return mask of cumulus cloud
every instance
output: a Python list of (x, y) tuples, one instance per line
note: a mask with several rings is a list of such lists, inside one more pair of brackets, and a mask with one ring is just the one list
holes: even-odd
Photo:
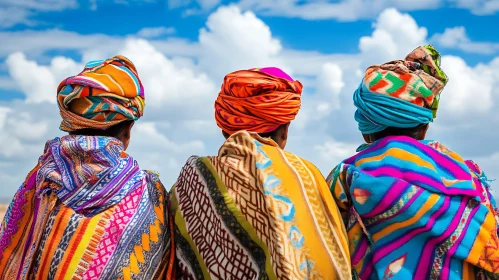
[(284, 63), (277, 58), (282, 49), (280, 41), (272, 37), (270, 29), (263, 21), (255, 16), (251, 11), (243, 12), (236, 6), (231, 6), (227, 7), (221, 7), (207, 18), (206, 28), (200, 29), (199, 42), (204, 52), (200, 59), (200, 66), (204, 69), (209, 69), (215, 78), (220, 79), (226, 73), (236, 70), (254, 67), (263, 67), (271, 65), (284, 67)]
[(370, 60), (383, 61), (387, 61), (397, 59), (402, 59), (417, 46), (425, 44), (428, 31), (425, 27), (419, 27), (416, 21), (408, 14), (403, 14), (394, 8), (390, 8), (382, 12), (374, 25), (375, 29), (371, 36), (365, 36), (360, 39), (359, 47), (364, 57), (364, 61), (371, 65)]
[[(0, 39), (12, 39), (13, 46), (0, 45), (0, 58), (7, 56), (6, 65), (11, 80), (0, 78), (0, 86), (20, 88), (26, 98), (21, 101), (0, 101), (0, 148), (4, 139), (9, 139), (9, 149), (0, 150), (0, 177), (9, 187), (10, 194), (34, 164), (46, 140), (63, 134), (57, 130), (60, 120), (55, 103), (55, 89), (62, 78), (79, 72), (86, 59), (101, 59), (120, 52), (131, 59), (136, 65), (146, 91), (146, 115), (134, 125), (129, 152), (139, 161), (143, 168), (159, 171), (166, 187), (172, 184), (186, 159), (192, 154), (214, 155), (224, 140), (213, 118), (213, 104), (225, 74), (235, 70), (253, 67), (278, 66), (283, 68), (304, 84), (302, 109), (291, 126), (287, 149), (313, 162), (326, 174), (342, 159), (352, 155), (362, 140), (353, 116), (352, 94), (358, 84), (367, 65), (402, 58), (417, 46), (427, 42), (427, 31), (410, 16), (393, 9), (383, 11), (374, 23), (372, 34), (359, 39), (359, 52), (354, 54), (326, 54), (314, 51), (302, 51), (284, 48), (265, 23), (252, 12), (246, 12), (235, 6), (221, 7), (210, 15), (196, 42), (180, 38), (139, 39), (134, 36), (115, 37), (96, 34), (85, 35), (58, 30), (19, 32), (0, 32)], [(459, 57), (443, 56), (442, 65), (452, 79), (442, 95), (441, 112), (430, 130), (430, 136), (447, 144), (466, 156), (484, 158), (499, 151), (494, 144), (498, 134), (489, 126), (499, 124), (499, 114), (495, 108), (499, 98), (499, 58), (489, 63), (470, 66)], [(74, 50), (82, 55), (82, 62), (62, 57), (44, 59), (41, 55), (49, 50)], [(486, 170), (491, 178), (497, 178), (499, 172)], [(60, 41), (65, 35), (68, 40)], [(98, 42), (106, 42), (104, 47)]]
[[(146, 101), (148, 105), (163, 116), (156, 116), (161, 119), (167, 118), (179, 119), (183, 120), (207, 117), (208, 112), (211, 112), (211, 107), (206, 106), (206, 104), (212, 103), (215, 97), (218, 92), (213, 82), (203, 73), (195, 73), (193, 69), (179, 66), (156, 49), (149, 43), (145, 40), (139, 39), (129, 39), (125, 44), (124, 49), (120, 52), (131, 59), (138, 69), (142, 81), (146, 88)], [(197, 112), (193, 116), (192, 112)]]
[(466, 32), (465, 27), (461, 26), (457, 26), (459, 27), (448, 28), (447, 27), (443, 33), (438, 33), (432, 36), (430, 40), (439, 46), (446, 48), (458, 49), (468, 53), (489, 54), (493, 54), (499, 50), (499, 43), (485, 42), (473, 42), (468, 36)]
[(34, 25), (34, 21), (28, 19), (30, 12), (27, 10), (22, 8), (16, 7), (3, 7), (5, 8), (0, 8), (0, 28), (8, 28), (20, 23), (27, 25)]
[[(323, 144), (317, 145), (314, 148), (318, 153), (323, 160), (330, 162), (334, 162), (338, 163), (345, 159), (350, 157), (356, 153), (357, 145), (346, 143), (340, 142), (330, 138), (326, 140)], [(334, 166), (330, 167), (333, 168)]]
[(494, 80), (490, 69), (482, 67), (477, 67), (473, 68), (468, 66), (462, 58), (455, 56), (444, 56), (442, 59), (442, 65), (446, 73), (450, 78), (448, 83), (442, 96), (440, 108), (447, 114), (454, 116), (469, 117), (469, 114), (486, 114), (493, 106), (492, 91)]
[[(45, 30), (0, 31), (0, 42), (9, 42), (9, 44), (0, 44), (0, 59), (12, 53), (17, 52), (22, 52), (30, 55), (31, 58), (37, 57), (41, 57), (48, 52), (56, 50), (70, 50), (75, 51), (83, 55), (84, 60), (101, 59), (114, 55), (122, 47), (127, 39), (136, 35), (124, 36), (113, 36), (102, 34), (80, 34), (76, 32), (68, 31), (57, 29), (49, 29)], [(191, 57), (198, 56), (200, 52), (198, 46), (182, 38), (169, 37), (161, 40), (151, 39), (148, 41), (162, 52), (168, 55), (175, 56), (184, 56)]]
[(45, 101), (55, 103), (55, 93), (59, 82), (63, 79), (70, 73), (74, 75), (78, 74), (82, 67), (71, 59), (63, 57), (57, 57), (53, 58), (49, 66), (40, 66), (34, 61), (27, 60), (24, 54), (19, 52), (17, 52), (12, 54), (7, 58), (6, 63), (9, 69), (10, 76), (20, 87), (23, 92), (26, 96), (26, 101), (37, 103)]
[(328, 62), (322, 66), (322, 73), (318, 76), (317, 87), (317, 93), (321, 95), (322, 102), (317, 106), (317, 111), (320, 113), (326, 111), (330, 109), (340, 109), (340, 101), (339, 96), (343, 89), (345, 85), (343, 78), (343, 72), (341, 68), (336, 64)]

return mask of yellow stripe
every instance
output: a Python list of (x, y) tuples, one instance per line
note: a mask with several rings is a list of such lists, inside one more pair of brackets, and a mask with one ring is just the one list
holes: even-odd
[(412, 162), (417, 165), (428, 168), (434, 171), (436, 171), (434, 166), (432, 165), (428, 162), (422, 159), (418, 156), (414, 154), (398, 148), (392, 148), (387, 151), (381, 155), (377, 156), (370, 157), (364, 158), (358, 161), (357, 160), (356, 166), (359, 166), (367, 162), (376, 161), (380, 161), (384, 158), (390, 156), (410, 162)]
[(384, 228), (384, 229), (373, 235), (373, 239), (376, 240), (393, 232), (397, 230), (408, 226), (414, 224), (438, 202), (439, 196), (438, 194), (433, 194), (431, 195), (430, 195), (426, 202), (422, 205), (418, 212), (414, 216), (409, 219), (405, 221), (392, 224)]
[(91, 218), (91, 219), (86, 230), (89, 234), (84, 234), (83, 237), (78, 245), (76, 252), (73, 255), (72, 260), (68, 268), (67, 272), (64, 276), (64, 279), (72, 279), (73, 275), (74, 274), (79, 263), (85, 251), (85, 250), (89, 243), (100, 219), (102, 215), (102, 213)]
[(495, 223), (494, 215), (489, 211), (484, 220), (473, 245), (471, 248), (467, 258), (465, 259), (469, 262), (474, 264), (478, 262), (484, 251), (484, 247), (488, 244), (491, 237), (491, 227), (487, 226), (487, 223)]
[(348, 244), (349, 242), (348, 240), (346, 228), (345, 228), (341, 214), (333, 198), (330, 194), (330, 190), (327, 185), (328, 184), (323, 184), (322, 179), (323, 177), (319, 170), (312, 164), (306, 161), (302, 161), (306, 165), (313, 175), (316, 182), (320, 182), (318, 185), (319, 192), (325, 206), (325, 210), (326, 210), (330, 217), (331, 223), (335, 229), (332, 233), (337, 233), (340, 240), (340, 244), (344, 251), (343, 253), (350, 262), (350, 256)]

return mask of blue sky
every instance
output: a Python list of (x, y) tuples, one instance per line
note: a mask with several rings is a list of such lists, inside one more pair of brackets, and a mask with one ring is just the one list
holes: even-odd
[(432, 43), (443, 53), (443, 68), (450, 74), (451, 82), (443, 94), (441, 113), (430, 129), (429, 136), (442, 142), (465, 156), (478, 162), (492, 178), (499, 178), (499, 148), (494, 144), (498, 138), (499, 112), (496, 104), (499, 100), (499, 37), (496, 30), (499, 25), (499, 0), (428, 0), (414, 1), (392, 0), (248, 0), (232, 1), (206, 0), (171, 0), (165, 1), (143, 0), (66, 1), (50, 0), (2, 0), (0, 4), (0, 127), (0, 180), (5, 183), (3, 196), (10, 197), (42, 152), (46, 140), (63, 134), (57, 130), (60, 121), (55, 103), (55, 88), (60, 80), (79, 71), (86, 59), (102, 59), (120, 52), (136, 63), (145, 87), (148, 104), (144, 118), (134, 129), (130, 151), (144, 168), (159, 170), (166, 186), (173, 183), (187, 157), (193, 154), (215, 154), (223, 139), (212, 118), (212, 105), (224, 74), (237, 69), (271, 65), (281, 66), (305, 84), (305, 93), (302, 110), (293, 125), (288, 149), (312, 161), (325, 173), (345, 157), (349, 156), (361, 142), (352, 114), (351, 93), (359, 81), (359, 75), (369, 64), (402, 58), (419, 44)]

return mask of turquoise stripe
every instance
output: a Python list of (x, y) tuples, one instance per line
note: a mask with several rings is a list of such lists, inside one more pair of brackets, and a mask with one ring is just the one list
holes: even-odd
[(134, 82), (136, 87), (137, 93), (138, 96), (140, 93), (140, 84), (138, 79), (133, 72), (126, 67), (122, 66), (114, 65), (119, 68), (125, 72), (126, 72), (130, 75)]

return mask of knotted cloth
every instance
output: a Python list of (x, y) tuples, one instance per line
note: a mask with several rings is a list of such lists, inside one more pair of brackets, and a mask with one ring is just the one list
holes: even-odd
[(64, 131), (71, 132), (83, 129), (99, 129), (104, 130), (123, 121), (131, 120), (136, 121), (142, 116), (145, 105), (145, 101), (144, 90), (135, 67), (133, 63), (125, 57), (118, 55), (106, 60), (98, 60), (87, 63), (84, 69), (80, 74), (67, 78), (60, 83), (57, 90), (57, 99), (62, 119), (60, 129)]
[(219, 94), (215, 102), (215, 116), (217, 124), (225, 133), (232, 134), (241, 130), (246, 130), (251, 132), (262, 133), (272, 132), (281, 125), (291, 122), (296, 117), (301, 105), (301, 94), (303, 86), (300, 82), (291, 78), (288, 74), (277, 68), (273, 67), (267, 68), (260, 68), (236, 71), (226, 75)]
[(360, 85), (353, 95), (354, 104), (357, 108), (355, 119), (359, 124), (358, 128), (364, 134), (370, 134), (382, 131), (388, 127), (409, 128), (432, 122), (436, 115), (441, 92), (449, 79), (440, 68), (440, 54), (431, 46), (417, 47), (403, 60), (392, 61), (381, 65), (373, 65), (368, 68)]

